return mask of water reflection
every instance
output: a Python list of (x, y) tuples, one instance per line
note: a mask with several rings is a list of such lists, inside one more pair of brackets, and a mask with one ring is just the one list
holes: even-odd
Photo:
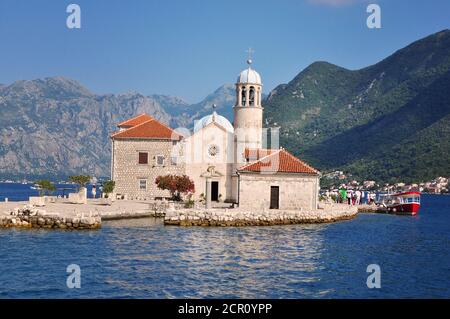
[[(305, 225), (231, 228), (165, 227), (160, 219), (138, 219), (105, 222), (99, 231), (68, 231), (0, 229), (0, 298), (88, 298), (174, 298), (203, 297), (226, 298), (236, 297), (273, 298), (337, 297), (342, 298), (415, 298), (450, 297), (449, 281), (450, 257), (449, 233), (450, 229), (450, 202), (446, 196), (433, 198), (424, 196), (420, 219), (376, 214), (360, 215), (354, 220), (324, 225)], [(66, 266), (73, 263), (80, 265), (82, 272), (82, 289), (68, 289), (66, 285)], [(368, 289), (366, 267), (373, 263), (380, 264), (382, 271), (382, 290)]]
[[(307, 294), (305, 287), (313, 285), (321, 279), (316, 273), (321, 267), (321, 253), (323, 249), (323, 241), (322, 230), (328, 226), (299, 226), (249, 227), (223, 228), (181, 227), (163, 227), (156, 221), (137, 220), (133, 222), (126, 221), (105, 224), (104, 231), (126, 223), (130, 227), (135, 227), (131, 236), (124, 228), (109, 235), (102, 243), (103, 247), (112, 253), (106, 264), (114, 264), (122, 274), (119, 281), (116, 276), (107, 278), (107, 283), (121, 290), (130, 290), (147, 297), (218, 297), (277, 297), (281, 291), (287, 294)], [(152, 291), (147, 291), (149, 281), (153, 283)]]

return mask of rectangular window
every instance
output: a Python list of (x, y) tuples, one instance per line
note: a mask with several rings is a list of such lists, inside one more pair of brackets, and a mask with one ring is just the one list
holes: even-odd
[(163, 166), (164, 164), (164, 157), (165, 156), (160, 155), (156, 156), (156, 165), (159, 166)]
[(146, 152), (139, 152), (138, 161), (139, 164), (148, 164), (148, 153)]
[(178, 158), (175, 156), (171, 156), (171, 164), (173, 165), (177, 165)]
[(270, 201), (270, 209), (279, 209), (279, 186), (271, 186)]
[(139, 189), (142, 190), (147, 190), (147, 180), (145, 179), (140, 179), (139, 182)]

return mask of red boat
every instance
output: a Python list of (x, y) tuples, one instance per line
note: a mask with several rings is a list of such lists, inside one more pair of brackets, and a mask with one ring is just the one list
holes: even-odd
[(385, 195), (381, 204), (381, 206), (385, 208), (388, 213), (404, 215), (411, 215), (413, 216), (418, 214), (420, 206), (420, 192), (403, 192), (405, 193), (389, 194)]

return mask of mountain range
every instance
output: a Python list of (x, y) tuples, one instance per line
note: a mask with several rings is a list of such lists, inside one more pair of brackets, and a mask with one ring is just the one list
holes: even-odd
[[(450, 30), (445, 30), (415, 42), (374, 65), (358, 70), (350, 70), (325, 62), (315, 62), (302, 71), (289, 83), (280, 85), (270, 92), (263, 102), (266, 126), (280, 128), (280, 144), (322, 171), (339, 169), (351, 172), (355, 177), (383, 181), (420, 181), (441, 175), (450, 176), (450, 47)], [(0, 84), (0, 178), (63, 178), (73, 174), (88, 174), (105, 177), (109, 176), (110, 152), (110, 135), (118, 122), (144, 112), (173, 127), (192, 127), (194, 121), (211, 112), (211, 106), (216, 103), (218, 112), (232, 121), (232, 108), (235, 98), (234, 85), (224, 84), (199, 103), (189, 104), (181, 98), (163, 95), (145, 95), (135, 92), (123, 94), (94, 94), (74, 80), (60, 77), (25, 81), (18, 81), (8, 85)]]
[(272, 126), (280, 126), (281, 144), (323, 171), (340, 169), (349, 172), (358, 178), (389, 182), (401, 180), (408, 182), (433, 179), (438, 176), (450, 176), (450, 30), (445, 30), (422, 39), (400, 50), (377, 64), (358, 70), (350, 70), (325, 62), (314, 63), (301, 72), (291, 82), (279, 86), (272, 91), (264, 104), (267, 123)]
[(231, 116), (234, 94), (233, 85), (224, 85), (198, 103), (191, 105), (180, 98), (162, 95), (145, 96), (139, 93), (113, 94), (98, 95), (91, 92), (76, 81), (62, 77), (51, 77), (42, 79), (15, 82), (10, 85), (0, 85), (0, 178), (53, 178), (63, 178), (75, 174), (89, 174), (95, 176), (108, 177), (110, 168), (110, 134), (117, 129), (116, 125), (120, 122), (141, 113), (148, 113), (160, 121), (173, 127), (192, 127), (195, 120), (211, 112), (211, 106), (216, 103), (218, 112)]

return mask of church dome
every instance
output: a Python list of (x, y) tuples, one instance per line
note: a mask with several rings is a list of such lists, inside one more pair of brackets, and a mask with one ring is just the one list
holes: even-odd
[(261, 78), (258, 72), (249, 67), (241, 72), (239, 76), (238, 75), (237, 83), (244, 83), (257, 84), (261, 85)]
[(228, 132), (233, 133), (234, 129), (232, 125), (229, 120), (222, 116), (217, 114), (216, 112), (212, 112), (214, 113), (206, 116), (205, 116), (196, 122), (194, 126), (194, 133), (200, 130), (208, 125), (213, 122), (217, 123), (218, 124), (227, 130)]

